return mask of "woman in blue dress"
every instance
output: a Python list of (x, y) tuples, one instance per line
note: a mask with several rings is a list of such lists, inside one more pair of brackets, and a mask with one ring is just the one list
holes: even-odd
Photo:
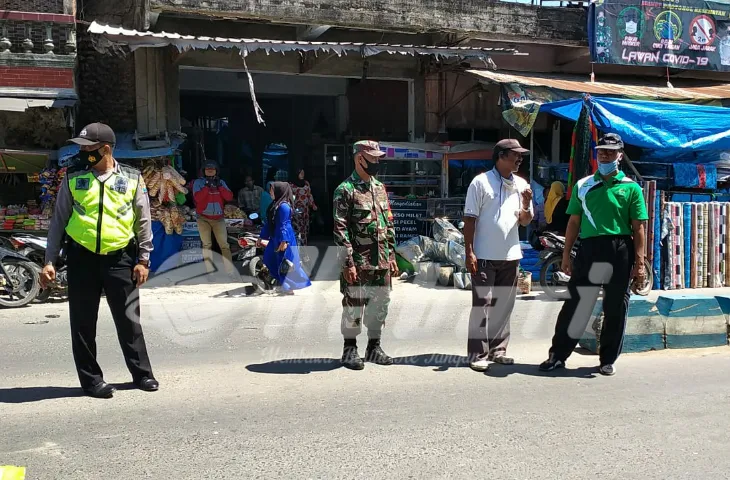
[(260, 238), (268, 241), (263, 257), (264, 263), (268, 269), (271, 277), (275, 279), (283, 292), (289, 293), (295, 290), (306, 288), (311, 285), (310, 280), (302, 268), (295, 234), (291, 222), (293, 193), (290, 184), (286, 182), (271, 182), (270, 193), (273, 201), (267, 210), (267, 220), (263, 227)]

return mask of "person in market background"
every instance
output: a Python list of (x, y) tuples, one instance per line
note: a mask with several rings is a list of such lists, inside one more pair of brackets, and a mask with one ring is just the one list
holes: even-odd
[[(561, 270), (571, 276), (568, 286), (570, 296), (565, 302), (558, 317), (548, 359), (539, 366), (541, 371), (550, 371), (564, 367), (567, 359), (577, 344), (589, 321), (601, 286), (604, 292), (602, 305), (604, 317), (600, 340), (600, 374), (615, 375), (615, 363), (621, 352), (629, 302), (631, 279), (641, 283), (645, 280), (644, 259), (645, 234), (644, 225), (648, 215), (641, 187), (619, 170), (624, 144), (618, 134), (605, 134), (596, 145), (598, 156), (598, 169), (595, 174), (581, 179), (574, 186), (567, 210), (569, 218)], [(580, 232), (581, 242), (574, 262), (571, 261), (570, 253)], [(593, 298), (581, 300), (581, 295), (589, 295)]]
[(565, 186), (561, 181), (556, 181), (551, 184), (549, 191), (545, 197), (544, 211), (545, 223), (542, 231), (548, 231), (556, 233), (560, 235), (565, 235), (570, 215), (567, 214), (568, 202), (565, 196)]
[(266, 224), (267, 218), (267, 213), (269, 207), (273, 201), (273, 199), (270, 194), (271, 189), (271, 185), (276, 181), (276, 177), (278, 173), (278, 167), (273, 167), (268, 170), (265, 180), (263, 191), (261, 195), (260, 206), (260, 217), (262, 222)]
[(468, 359), (473, 370), (482, 372), (487, 370), (493, 362), (504, 364), (512, 364), (514, 360), (506, 355), (510, 334), (510, 320), (516, 297), (519, 264), (522, 254), (519, 238), (519, 226), (528, 226), (533, 218), (532, 192), (527, 181), (514, 174), (518, 172), (524, 154), (530, 152), (513, 139), (506, 139), (497, 143), (493, 151), (494, 168), (487, 173), (477, 176), (469, 186), (464, 210), (466, 266), (472, 277), (472, 307), (469, 322), (469, 337), (467, 343)]
[(384, 185), (375, 178), (378, 172), (380, 159), (384, 154), (376, 141), (359, 141), (353, 147), (355, 170), (334, 192), (333, 206), (335, 243), (339, 248), (341, 269), (340, 286), (343, 297), (342, 304), (343, 308), (341, 330), (345, 341), (341, 363), (348, 369), (363, 370), (364, 363), (358, 352), (357, 337), (362, 332), (362, 325), (366, 325), (368, 338), (365, 360), (379, 365), (390, 365), (394, 362), (381, 348), (381, 335), (388, 312), (393, 277), (399, 274), (395, 254), (395, 233), (392, 214)]
[(225, 205), (233, 200), (233, 194), (224, 181), (219, 178), (219, 169), (217, 164), (211, 160), (204, 165), (202, 177), (191, 182), (190, 188), (192, 192), (197, 214), (197, 224), (200, 237), (202, 243), (203, 253), (206, 270), (209, 274), (214, 272), (212, 249), (214, 236), (224, 259), (224, 268), (229, 276), (234, 276), (235, 272), (230, 247), (227, 240), (228, 234), (224, 214)]
[(270, 188), (270, 195), (274, 200), (267, 210), (267, 221), (264, 225), (260, 235), (259, 245), (263, 245), (261, 240), (268, 240), (264, 253), (263, 259), (271, 277), (277, 281), (279, 292), (286, 294), (293, 294), (293, 291), (311, 286), (311, 281), (302, 268), (296, 236), (291, 222), (293, 194), (290, 184), (286, 182), (272, 182)]
[(153, 375), (137, 308), (135, 320), (127, 315), (128, 304), (133, 292), (147, 281), (149, 273), (149, 260), (152, 247), (151, 213), (147, 190), (140, 171), (120, 164), (112, 157), (116, 138), (114, 132), (106, 125), (97, 123), (86, 126), (72, 142), (80, 146), (79, 163), (69, 170), (59, 190), (47, 240), (48, 244), (41, 280), (45, 287), (56, 279), (55, 267), (64, 241), (68, 237), (67, 256), (68, 293), (73, 355), (82, 389), (89, 397), (110, 398), (117, 389), (104, 380), (102, 370), (97, 361), (96, 333), (100, 298), (103, 290), (110, 308), (126, 363), (135, 385), (144, 391), (156, 391), (160, 385)]
[(255, 184), (253, 177), (250, 174), (245, 177), (245, 186), (238, 191), (238, 205), (248, 216), (252, 213), (258, 213), (260, 208), (261, 196), (264, 191), (263, 188)]
[(301, 241), (300, 246), (307, 246), (310, 227), (310, 209), (317, 212), (318, 208), (313, 197), (310, 184), (305, 178), (305, 174), (304, 170), (299, 168), (295, 180), (291, 184), (295, 199), (293, 205), (295, 213), (292, 221), (294, 229)]

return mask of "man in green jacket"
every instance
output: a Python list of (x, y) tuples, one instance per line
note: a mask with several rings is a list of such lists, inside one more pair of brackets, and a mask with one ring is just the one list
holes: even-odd
[[(600, 374), (615, 375), (615, 363), (621, 352), (629, 302), (631, 280), (635, 279), (640, 283), (645, 280), (644, 260), (645, 232), (644, 224), (648, 217), (641, 187), (619, 170), (624, 145), (620, 135), (607, 134), (598, 141), (598, 171), (593, 175), (580, 179), (574, 186), (567, 210), (570, 218), (567, 229), (561, 270), (571, 276), (568, 286), (570, 298), (566, 300), (558, 317), (549, 358), (539, 366), (543, 372), (565, 367), (565, 362), (577, 344), (589, 321), (601, 286), (604, 291), (603, 305), (604, 319), (600, 339)], [(581, 242), (573, 264), (570, 253), (580, 233)]]

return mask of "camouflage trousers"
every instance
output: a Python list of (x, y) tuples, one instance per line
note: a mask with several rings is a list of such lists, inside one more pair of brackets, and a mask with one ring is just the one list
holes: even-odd
[(380, 270), (364, 271), (358, 270), (358, 280), (353, 284), (348, 284), (341, 275), (340, 280), (340, 286), (343, 297), (342, 303), (343, 309), (341, 331), (345, 339), (354, 339), (361, 333), (363, 323), (368, 330), (368, 338), (379, 339), (387, 317), (390, 300), (390, 292), (392, 288), (391, 276), (389, 270)]

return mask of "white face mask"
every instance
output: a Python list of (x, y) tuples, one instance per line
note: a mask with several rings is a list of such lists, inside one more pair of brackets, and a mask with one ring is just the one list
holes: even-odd
[(632, 35), (636, 33), (638, 25), (635, 21), (631, 21), (626, 23), (625, 28), (627, 33)]

